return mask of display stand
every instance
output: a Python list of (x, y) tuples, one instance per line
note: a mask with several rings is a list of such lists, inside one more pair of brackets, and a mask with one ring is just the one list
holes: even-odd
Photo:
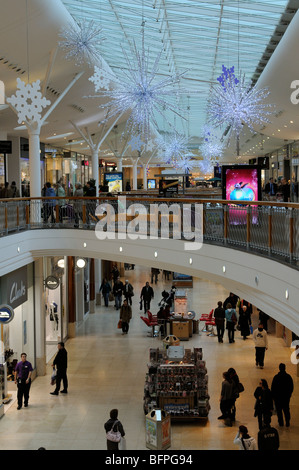
[[(202, 360), (202, 348), (194, 348), (193, 352), (189, 349), (184, 350), (183, 346), (170, 346), (167, 351), (158, 349), (150, 349), (150, 362), (148, 365), (144, 390), (144, 410), (145, 414), (156, 408), (163, 409), (170, 414), (171, 420), (175, 420), (207, 418), (210, 408), (208, 390), (208, 379), (205, 361)], [(171, 350), (177, 348), (174, 352)]]

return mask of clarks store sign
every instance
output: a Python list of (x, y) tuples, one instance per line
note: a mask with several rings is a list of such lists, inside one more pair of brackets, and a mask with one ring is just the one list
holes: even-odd
[(7, 303), (14, 309), (20, 305), (27, 301), (27, 267), (23, 267), (7, 275)]

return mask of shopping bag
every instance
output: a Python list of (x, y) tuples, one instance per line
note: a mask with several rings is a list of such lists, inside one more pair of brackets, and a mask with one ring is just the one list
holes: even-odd
[(118, 322), (117, 328), (120, 329), (122, 328), (122, 322), (121, 318)]
[(142, 299), (140, 302), (140, 309), (141, 311), (143, 307), (142, 306)]
[(51, 377), (51, 385), (54, 385), (56, 382), (56, 378), (57, 372), (55, 368), (53, 368), (53, 371)]

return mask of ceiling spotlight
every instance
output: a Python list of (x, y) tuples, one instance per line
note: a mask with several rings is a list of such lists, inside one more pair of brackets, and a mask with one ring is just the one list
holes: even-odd
[(288, 299), (289, 297), (289, 293), (288, 289), (286, 289), (285, 294), (285, 298)]
[(121, 247), (119, 247), (119, 251), (122, 252), (123, 250), (123, 248)]
[(87, 245), (86, 242), (84, 242), (83, 245), (84, 249)]
[(57, 261), (57, 266), (64, 269), (65, 265), (65, 261), (64, 258), (62, 258)]
[(189, 264), (191, 265), (193, 262), (192, 258), (189, 258)]
[(78, 258), (76, 261), (76, 266), (81, 269), (85, 267), (86, 265), (86, 260), (83, 258)]
[(155, 250), (154, 255), (154, 257), (157, 258), (158, 254)]
[(223, 266), (222, 269), (223, 273), (227, 272), (226, 271), (226, 266)]

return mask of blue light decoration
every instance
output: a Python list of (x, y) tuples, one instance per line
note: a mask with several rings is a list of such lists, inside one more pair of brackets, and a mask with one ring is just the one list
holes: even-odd
[(270, 122), (269, 118), (274, 112), (274, 105), (265, 102), (270, 94), (269, 90), (266, 88), (259, 89), (250, 82), (246, 83), (246, 79), (245, 74), (240, 73), (237, 78), (233, 66), (229, 69), (223, 66), (221, 75), (217, 79), (220, 84), (212, 88), (211, 96), (208, 101), (207, 113), (208, 117), (208, 123), (214, 127), (218, 128), (225, 125), (229, 126), (228, 135), (228, 142), (233, 135), (237, 140), (237, 152), (239, 155), (239, 141), (243, 126), (247, 126), (254, 133), (254, 126), (263, 125)]
[(188, 138), (183, 134), (181, 134), (176, 131), (166, 137), (164, 141), (161, 135), (158, 140), (161, 147), (164, 153), (163, 155), (163, 159), (167, 164), (171, 164), (175, 169), (180, 169), (185, 172), (189, 171), (197, 164), (196, 160), (193, 160), (194, 155), (190, 151), (188, 148)]

